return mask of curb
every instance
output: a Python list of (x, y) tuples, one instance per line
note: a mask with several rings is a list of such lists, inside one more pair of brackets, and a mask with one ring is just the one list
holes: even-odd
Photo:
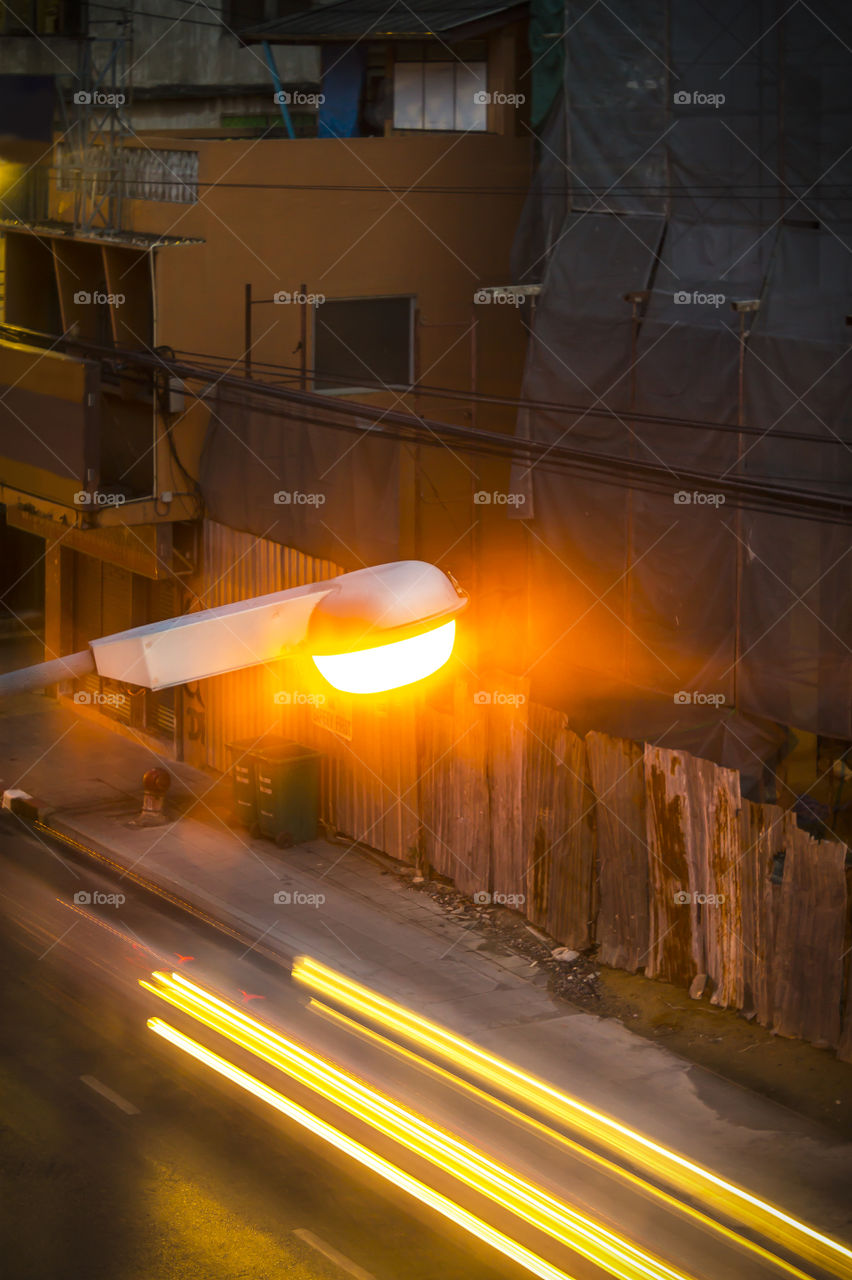
[(289, 972), (295, 953), (283, 954), (264, 945), (244, 932), (243, 921), (223, 910), (219, 901), (199, 892), (199, 898), (207, 898), (221, 912), (221, 916), (211, 915), (201, 906), (174, 893), (162, 883), (143, 876), (115, 859), (114, 851), (88, 836), (84, 835), (69, 824), (53, 818), (46, 813), (34, 821), (25, 825), (60, 844), (79, 858), (93, 862), (101, 869), (131, 883), (143, 892), (156, 898), (220, 933)]

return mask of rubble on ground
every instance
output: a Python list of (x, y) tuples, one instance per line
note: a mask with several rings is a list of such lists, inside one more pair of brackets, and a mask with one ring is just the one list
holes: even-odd
[(486, 902), (478, 902), (461, 893), (450, 884), (416, 875), (408, 880), (414, 891), (427, 895), (443, 908), (448, 917), (476, 932), (484, 941), (483, 950), (499, 948), (528, 960), (532, 969), (547, 974), (549, 992), (576, 1005), (596, 1011), (601, 997), (599, 982), (599, 968), (593, 956), (562, 946), (542, 930), (528, 923), (519, 913), (504, 906)]

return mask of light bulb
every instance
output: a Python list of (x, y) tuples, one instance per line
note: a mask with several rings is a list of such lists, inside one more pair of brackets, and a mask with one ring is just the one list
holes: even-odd
[(343, 692), (362, 694), (382, 692), (419, 681), (442, 667), (451, 656), (455, 635), (455, 619), (426, 632), (376, 647), (333, 655), (313, 655), (313, 661), (324, 678), (335, 688)]

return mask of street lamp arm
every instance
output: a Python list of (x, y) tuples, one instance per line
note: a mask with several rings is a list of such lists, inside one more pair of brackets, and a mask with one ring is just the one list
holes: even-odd
[(319, 671), (335, 687), (353, 692), (382, 691), (419, 680), (442, 666), (452, 652), (456, 616), (465, 606), (468, 596), (436, 566), (420, 561), (399, 561), (342, 574), (337, 577), (148, 624), (91, 641), (90, 650), (0, 677), (0, 695), (26, 691), (91, 674), (153, 690), (163, 689), (260, 664), (272, 663), (301, 651), (312, 655)]
[(0, 674), (0, 696), (10, 696), (14, 694), (39, 690), (65, 680), (77, 679), (96, 672), (95, 659), (92, 650), (88, 649), (80, 652), (7, 673)]

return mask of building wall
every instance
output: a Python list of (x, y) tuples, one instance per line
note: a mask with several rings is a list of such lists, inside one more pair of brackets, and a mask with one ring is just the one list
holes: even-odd
[[(483, 368), (495, 386), (517, 385), (520, 366), (517, 319), (496, 307), (474, 307), (473, 297), (479, 286), (508, 282), (510, 248), (529, 177), (531, 153), (528, 140), (485, 135), (452, 138), (430, 135), (388, 138), (271, 140), (260, 142), (145, 137), (148, 147), (198, 152), (198, 198), (192, 204), (133, 199), (126, 204), (127, 229), (204, 240), (204, 244), (157, 256), (157, 341), (176, 348), (236, 359), (244, 350), (244, 287), (249, 282), (255, 299), (271, 299), (277, 290), (297, 291), (303, 283), (309, 293), (336, 299), (406, 293), (415, 297), (421, 320), (418, 365), (423, 380), (437, 385), (470, 386), (470, 344), (462, 338), (474, 317), (487, 334)], [(253, 307), (254, 360), (296, 365), (300, 330), (299, 307), (269, 304)], [(62, 220), (71, 214), (71, 194), (54, 191), (52, 213)], [(503, 349), (503, 359), (490, 358), (495, 343)], [(453, 408), (437, 402), (436, 417)]]
[[(263, 362), (299, 367), (302, 307), (268, 302), (279, 289), (340, 298), (406, 294), (415, 298), (415, 371), (425, 384), (467, 393), (474, 382), (481, 391), (510, 397), (519, 395), (529, 319), (512, 307), (473, 302), (481, 286), (509, 283), (511, 245), (529, 175), (531, 152), (528, 140), (496, 135), (411, 135), (382, 138), (269, 140), (260, 142), (148, 137), (149, 146), (198, 154), (198, 199), (190, 203), (143, 200), (127, 202), (128, 229), (204, 240), (203, 244), (178, 246), (156, 252), (155, 342), (182, 351), (214, 355), (222, 368), (240, 373), (245, 342), (244, 285), (252, 285), (253, 373), (263, 378)], [(450, 567), (469, 582), (476, 568), (475, 522), (498, 523), (508, 537), (504, 510), (471, 509), (474, 492), (508, 489), (507, 468), (502, 461), (462, 458), (458, 450), (410, 448), (402, 454), (401, 514), (407, 540), (404, 552), (441, 563), (451, 551)], [(515, 415), (509, 407), (489, 406), (473, 411), (467, 402), (450, 398), (379, 393), (357, 397), (364, 403), (409, 409), (441, 420), (512, 433)], [(322, 307), (308, 310), (307, 369), (313, 363), (313, 328)], [(67, 217), (72, 196), (54, 192), (54, 214)], [(501, 542), (493, 567), (498, 579), (506, 568)]]
[[(134, 128), (221, 125), (221, 116), (272, 104), (273, 84), (261, 49), (241, 46), (232, 29), (240, 24), (231, 0), (211, 0), (200, 6), (187, 6), (180, 0), (146, 0), (144, 11), (133, 14), (133, 42), (127, 47), (126, 64), (132, 67), (132, 85), (138, 101), (129, 105), (128, 116)], [(44, 38), (11, 34), (15, 28), (8, 13), (0, 15), (0, 30), (7, 28), (0, 41), (0, 71), (4, 74), (50, 74), (67, 77), (69, 69), (77, 73), (82, 42), (44, 32)], [(283, 84), (317, 84), (319, 79), (319, 56), (314, 46), (277, 48), (276, 62)], [(89, 28), (96, 35), (113, 34), (119, 30), (101, 22)], [(106, 45), (93, 51), (97, 59), (104, 53)]]
[[(204, 241), (154, 251), (153, 345), (167, 345), (180, 352), (208, 353), (239, 370), (244, 341), (243, 288), (250, 282), (256, 299), (271, 299), (276, 290), (306, 290), (332, 298), (406, 294), (416, 299), (415, 368), (425, 383), (465, 392), (471, 388), (474, 363), (479, 388), (509, 395), (518, 393), (526, 334), (515, 310), (473, 304), (478, 287), (508, 282), (510, 246), (529, 175), (530, 147), (526, 139), (492, 136), (424, 136), (252, 142), (150, 136), (144, 140), (151, 148), (198, 153), (198, 189), (188, 201), (145, 199), (128, 202), (125, 229)], [(402, 450), (403, 504), (411, 535), (403, 552), (445, 564), (447, 552), (467, 566), (461, 575), (470, 586), (476, 546), (471, 502), (482, 473), (452, 450)], [(267, 543), (268, 568), (243, 571), (256, 540), (231, 529), (213, 538), (208, 525), (206, 563), (221, 567), (198, 594), (210, 605), (218, 603), (216, 577), (222, 575), (232, 600), (329, 573), (335, 568)], [(200, 701), (195, 690), (186, 691), (176, 712), (181, 749), (195, 762), (225, 768), (227, 741), (240, 730), (247, 706), (246, 684), (269, 676), (257, 672), (226, 679)], [(254, 360), (296, 365), (300, 332), (300, 308), (268, 302), (253, 307)], [(364, 398), (464, 424), (473, 421), (469, 404), (452, 398), (403, 397), (385, 392)], [(182, 462), (195, 470), (204, 410), (180, 419), (173, 433)], [(158, 451), (158, 491), (187, 489), (164, 447)], [(511, 431), (514, 415), (496, 406), (478, 415), (479, 425)], [(53, 189), (51, 215), (67, 222), (73, 209), (71, 192)], [(157, 542), (152, 563), (143, 572), (168, 574), (171, 552)], [(141, 552), (150, 528), (135, 528), (129, 550)], [(158, 504), (152, 518), (174, 520), (174, 509)], [(396, 847), (407, 847), (401, 809)], [(130, 503), (109, 518), (125, 521)], [(501, 465), (488, 460), (481, 471), (493, 473)], [(99, 533), (85, 531), (94, 551)], [(375, 732), (376, 751), (382, 748), (383, 733)], [(470, 335), (476, 321), (475, 357)], [(36, 530), (43, 536), (47, 512)], [(476, 518), (493, 513), (475, 508)]]

